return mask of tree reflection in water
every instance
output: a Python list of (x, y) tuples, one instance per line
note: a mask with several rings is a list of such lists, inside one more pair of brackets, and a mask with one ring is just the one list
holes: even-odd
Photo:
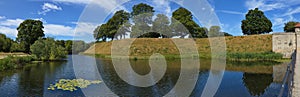
[(244, 73), (243, 75), (243, 79), (244, 85), (248, 90), (252, 96), (259, 96), (263, 94), (264, 94), (264, 93), (268, 87), (273, 81), (273, 79), (272, 74), (260, 74), (248, 73)]

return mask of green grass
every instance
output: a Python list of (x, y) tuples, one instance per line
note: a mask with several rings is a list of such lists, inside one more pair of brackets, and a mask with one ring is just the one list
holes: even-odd
[[(272, 57), (276, 58), (280, 55), (272, 54), (266, 54), (264, 53), (272, 51), (272, 35), (250, 35), (248, 36), (231, 36), (225, 37), (226, 44), (227, 56), (231, 56), (228, 58), (249, 59), (257, 59), (261, 58), (266, 59), (271, 59)], [(165, 56), (166, 59), (177, 59), (181, 58), (180, 55), (179, 51), (175, 44), (173, 43), (172, 39), (165, 38), (161, 39), (157, 38), (137, 38), (131, 45), (129, 53), (130, 59), (148, 59), (152, 54), (159, 53)], [(95, 55), (96, 57), (107, 58), (111, 58), (111, 50), (112, 42), (100, 42), (102, 43), (97, 43), (84, 52), (83, 54), (91, 55)], [(199, 55), (200, 58), (211, 58), (211, 46), (208, 38), (200, 38), (196, 39), (193, 40), (195, 40)], [(132, 39), (126, 39), (122, 40), (115, 40), (115, 42), (119, 42), (131, 40)], [(177, 40), (182, 40), (184, 41), (188, 39), (174, 39)], [(116, 49), (121, 49), (125, 46), (120, 46), (120, 47)], [(184, 49), (188, 49), (190, 48), (186, 48)]]

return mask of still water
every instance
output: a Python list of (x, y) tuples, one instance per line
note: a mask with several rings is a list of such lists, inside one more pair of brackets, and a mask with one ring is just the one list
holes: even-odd
[[(167, 60), (167, 70), (161, 80), (155, 85), (148, 87), (136, 87), (128, 84), (124, 81), (120, 79), (116, 73), (111, 61), (111, 60), (96, 59), (98, 65), (90, 65), (93, 58), (88, 56), (83, 56), (77, 55), (74, 57), (82, 59), (79, 61), (74, 61), (70, 55), (66, 62), (55, 62), (33, 63), (29, 64), (25, 67), (19, 70), (0, 72), (0, 96), (10, 97), (19, 96), (83, 96), (87, 95), (110, 96), (162, 96), (169, 92), (174, 86), (178, 79), (180, 70), (180, 60)], [(227, 64), (222, 81), (214, 97), (251, 97), (255, 96), (266, 97), (274, 97), (278, 95), (282, 84), (281, 81), (285, 73), (286, 63), (262, 62), (227, 62)], [(92, 85), (85, 89), (80, 89), (74, 92), (58, 90), (52, 91), (47, 89), (49, 85), (54, 83), (61, 79), (74, 79), (77, 78), (83, 78), (89, 80), (100, 80), (105, 81), (98, 85)], [(193, 91), (190, 96), (195, 97), (200, 97), (207, 82), (210, 70), (210, 60), (201, 59), (198, 79)], [(131, 66), (135, 72), (141, 75), (145, 75), (149, 73), (151, 69), (148, 64), (148, 60), (140, 60), (136, 61), (131, 61)], [(76, 67), (72, 62), (76, 62)], [(183, 69), (189, 69), (188, 67)]]

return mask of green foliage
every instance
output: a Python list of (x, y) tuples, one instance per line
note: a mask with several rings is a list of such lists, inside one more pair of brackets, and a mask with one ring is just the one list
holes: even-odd
[[(111, 19), (109, 19), (107, 23), (103, 24), (102, 25), (97, 27), (94, 31), (94, 37), (98, 42), (101, 38), (103, 40), (101, 41), (106, 41), (107, 38), (111, 38), (111, 40), (115, 40), (114, 39), (116, 35), (117, 34), (117, 37), (120, 36), (122, 37), (123, 35), (125, 38), (126, 33), (131, 25), (128, 23), (127, 23), (129, 20), (130, 14), (127, 12), (123, 10), (119, 10), (121, 11), (117, 11)], [(117, 33), (118, 31), (120, 29), (121, 29), (119, 34), (118, 32), (118, 35)]]
[(15, 42), (13, 42), (11, 48), (10, 47), (10, 52), (24, 52), (25, 51), (25, 47), (24, 44)]
[(18, 30), (17, 41), (21, 43), (24, 43), (25, 48), (25, 52), (28, 53), (30, 52), (30, 46), (37, 40), (41, 37), (42, 37), (46, 36), (44, 34), (43, 27), (44, 29), (43, 22), (39, 20), (33, 20), (29, 19), (24, 21), (19, 25), (20, 26), (16, 29)]
[(221, 30), (220, 32), (221, 28), (220, 26), (211, 26), (209, 32), (208, 36), (212, 37), (216, 37), (221, 35)]
[(224, 36), (234, 36), (226, 32), (220, 32), (224, 34)]
[(295, 32), (295, 25), (299, 22), (290, 21), (286, 23), (285, 22), (284, 31), (287, 32)]
[(91, 45), (87, 44), (83, 41), (73, 41), (72, 48), (72, 54), (77, 54), (81, 52), (83, 52), (89, 48), (90, 46)]
[(9, 52), (11, 47), (14, 42), (13, 40), (7, 37), (6, 36), (6, 35), (0, 33), (0, 52)]
[(283, 55), (278, 53), (270, 52), (267, 52), (263, 53), (228, 53), (227, 56), (228, 59), (240, 60), (245, 59), (250, 60), (248, 59), (255, 60), (268, 60), (281, 59)]
[(65, 48), (68, 52), (68, 54), (72, 54), (72, 46), (73, 42), (70, 40), (65, 41), (65, 45), (64, 43)]
[(162, 36), (164, 38), (168, 38), (172, 37), (172, 34), (170, 26), (170, 22), (168, 17), (162, 14), (157, 14), (157, 18), (154, 20), (152, 30), (155, 32), (157, 32), (161, 34), (160, 36)]
[(33, 59), (34, 61), (33, 57), (29, 56), (23, 57), (17, 57), (9, 56), (3, 59), (0, 59), (0, 71), (6, 70), (19, 68), (21, 67), (27, 63), (31, 62)]
[(132, 31), (130, 35), (131, 38), (141, 38), (145, 37), (156, 38), (158, 38), (154, 36), (158, 36), (159, 37), (157, 33), (154, 32), (150, 33), (151, 31), (151, 26), (149, 25), (153, 24), (152, 18), (154, 14), (154, 8), (151, 6), (143, 3), (139, 3), (141, 4), (135, 5), (133, 6), (132, 11), (131, 13), (134, 24), (132, 28)]
[(31, 51), (33, 55), (34, 55), (40, 60), (61, 60), (62, 58), (66, 58), (67, 53), (66, 49), (61, 46), (57, 44), (56, 43), (54, 39), (50, 38), (43, 39), (41, 38), (37, 40), (30, 48)]
[(268, 33), (272, 31), (272, 24), (270, 20), (263, 14), (265, 13), (261, 11), (257, 8), (253, 9), (255, 10), (249, 10), (249, 11), (246, 15), (246, 19), (242, 21), (242, 26), (241, 26), (243, 33), (243, 34), (247, 35), (260, 34)]
[(193, 17), (192, 13), (188, 10), (182, 7), (180, 7), (180, 8), (173, 12), (172, 15), (172, 22), (171, 26), (173, 31), (176, 37), (177, 36), (181, 36), (179, 37), (183, 38), (189, 34), (189, 33), (191, 34), (190, 37), (194, 37), (198, 38), (207, 37), (206, 34), (206, 28), (201, 28), (194, 20), (193, 22)]

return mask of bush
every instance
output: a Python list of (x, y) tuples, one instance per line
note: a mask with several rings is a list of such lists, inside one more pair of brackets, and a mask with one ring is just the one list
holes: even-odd
[(281, 59), (283, 55), (278, 53), (270, 52), (265, 52), (263, 53), (228, 53), (227, 56), (228, 59), (233, 59), (237, 60), (244, 59), (250, 60), (248, 59), (255, 60), (272, 60)]
[(21, 57), (17, 57), (9, 56), (5, 58), (0, 60), (0, 71), (11, 69), (14, 69), (19, 68), (25, 65), (25, 64), (30, 62), (34, 60), (32, 56)]
[(60, 60), (64, 58), (66, 58), (67, 53), (66, 49), (61, 46), (57, 44), (56, 44), (55, 40), (51, 38), (48, 38), (44, 39), (40, 39), (35, 42), (30, 48), (31, 51), (33, 55), (37, 57), (38, 60), (47, 61), (56, 60)]

